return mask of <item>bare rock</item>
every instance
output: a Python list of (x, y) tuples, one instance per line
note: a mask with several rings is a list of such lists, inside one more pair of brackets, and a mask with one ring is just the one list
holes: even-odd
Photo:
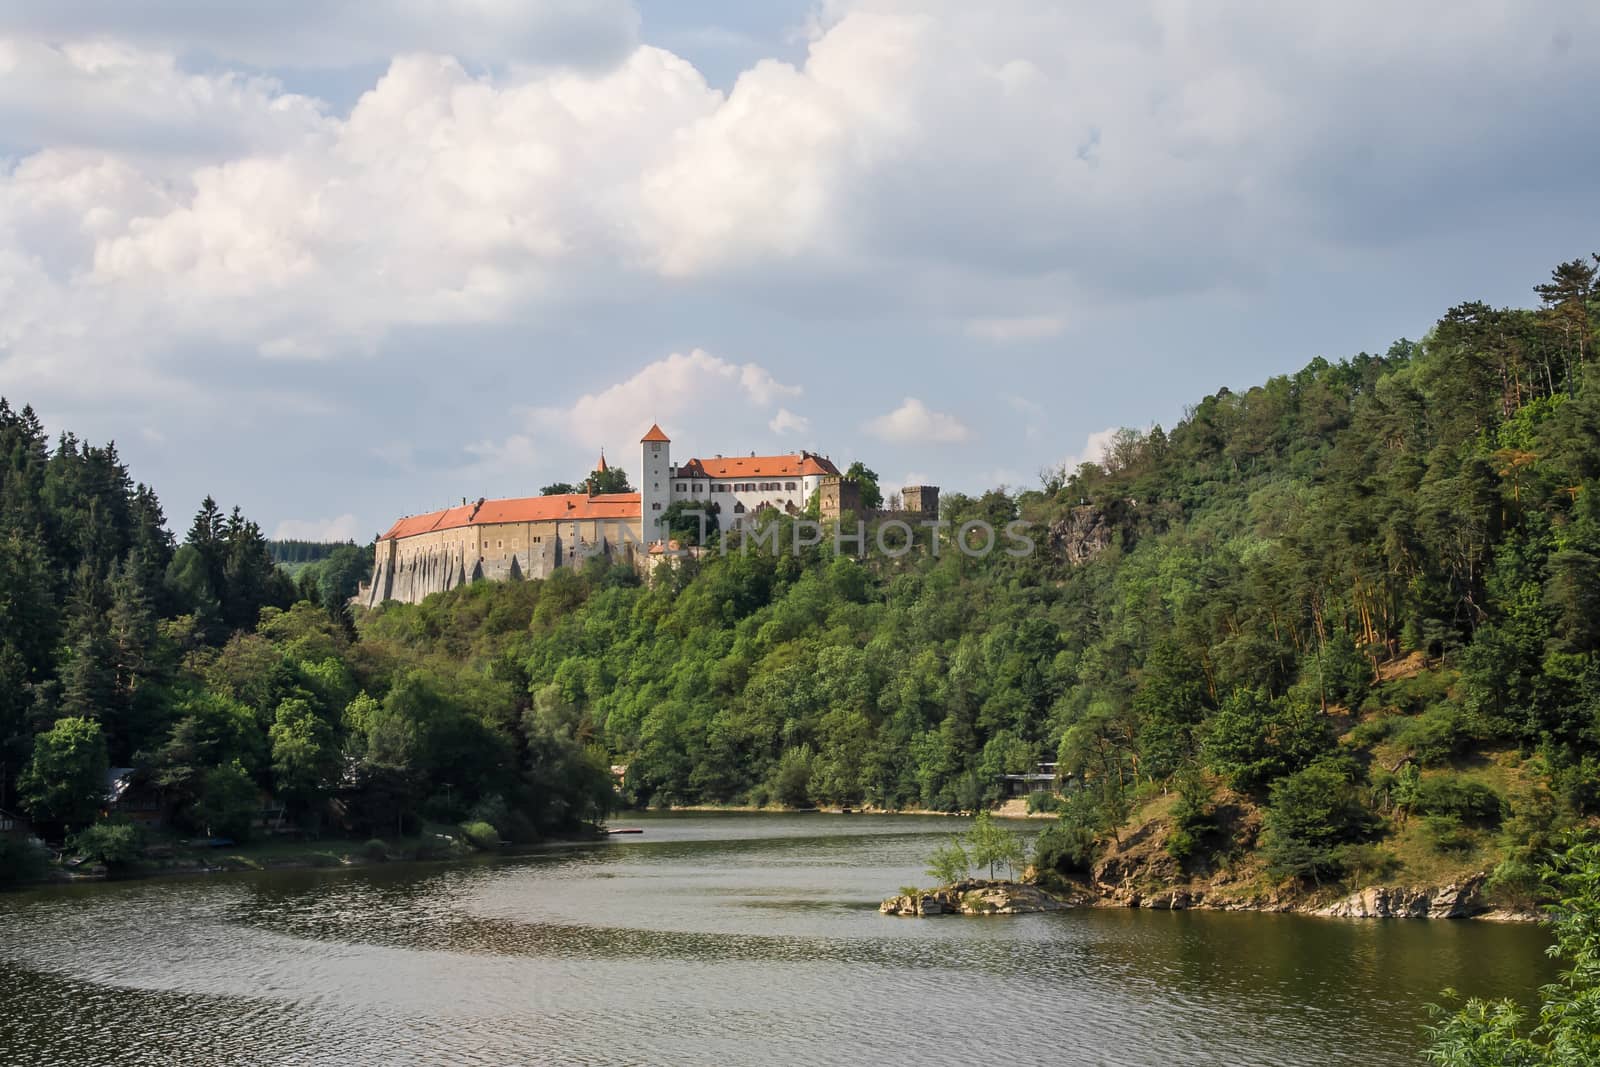
[(1106, 512), (1089, 505), (1071, 507), (1065, 515), (1048, 528), (1048, 543), (1055, 554), (1075, 566), (1098, 554), (1114, 542), (1115, 530), (1111, 518)]
[(913, 895), (900, 895), (883, 900), (880, 913), (904, 916), (927, 916), (945, 914), (985, 915), (1019, 914), (1061, 910), (1082, 902), (1074, 896), (1059, 895), (1029, 884), (1004, 881), (968, 880)]
[(1413, 887), (1370, 887), (1351, 894), (1314, 912), (1321, 916), (1347, 918), (1380, 918), (1399, 917), (1422, 918), (1465, 918), (1489, 911), (1489, 906), (1482, 896), (1482, 887), (1488, 876), (1480, 872), (1460, 882), (1437, 886)]

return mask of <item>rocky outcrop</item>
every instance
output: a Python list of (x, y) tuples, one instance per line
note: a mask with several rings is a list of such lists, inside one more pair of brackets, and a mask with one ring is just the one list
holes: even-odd
[(1315, 910), (1316, 915), (1343, 918), (1465, 918), (1491, 911), (1491, 905), (1483, 899), (1482, 889), (1488, 875), (1480, 873), (1463, 880), (1440, 886), (1420, 887), (1372, 887), (1355, 892), (1329, 905)]
[(1006, 881), (970, 880), (919, 893), (888, 898), (880, 906), (880, 913), (904, 916), (928, 916), (946, 914), (985, 915), (1019, 914), (1062, 910), (1086, 902), (1071, 896), (1053, 894), (1033, 885)]
[(1053, 554), (1076, 566), (1098, 554), (1114, 542), (1116, 531), (1112, 518), (1105, 510), (1089, 505), (1071, 507), (1066, 514), (1048, 528), (1048, 542)]

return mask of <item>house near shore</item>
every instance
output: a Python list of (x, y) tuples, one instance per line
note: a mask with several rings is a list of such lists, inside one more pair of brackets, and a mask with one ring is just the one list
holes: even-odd
[(1016, 798), (1038, 793), (1055, 792), (1060, 788), (1059, 764), (1055, 762), (1038, 762), (1032, 772), (1004, 774), (997, 776), (1002, 783), (1007, 797)]
[(0, 809), (0, 837), (27, 839), (34, 837), (34, 831), (28, 820), (19, 815), (4, 809)]
[(160, 828), (165, 824), (166, 806), (160, 793), (144, 777), (138, 769), (129, 767), (118, 767), (107, 770), (105, 782), (105, 811), (108, 816), (123, 817), (148, 829)]

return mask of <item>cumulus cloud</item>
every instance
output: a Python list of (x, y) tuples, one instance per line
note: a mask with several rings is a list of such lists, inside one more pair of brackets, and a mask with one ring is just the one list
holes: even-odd
[(357, 518), (352, 514), (343, 514), (331, 519), (286, 519), (278, 523), (272, 535), (274, 539), (331, 542), (353, 541), (358, 537), (359, 525)]
[[(12, 7), (0, 20), (0, 116), (45, 144), (0, 174), (0, 295), (28, 311), (0, 326), (3, 368), (26, 377), (71, 364), (83, 389), (118, 385), (86, 371), (107, 350), (129, 365), (183, 343), (223, 344), (226, 352), (299, 359), (371, 355), (394, 329), (543, 319), (574, 304), (673, 282), (782, 300), (937, 309), (989, 342), (1046, 338), (1103, 304), (1258, 282), (1279, 258), (1331, 255), (1377, 225), (1388, 241), (1440, 214), (1409, 210), (1419, 196), (1473, 198), (1523, 180), (1510, 160), (1540, 157), (1527, 113), (1586, 121), (1596, 86), (1582, 58), (1600, 48), (1600, 7), (1542, 0), (1394, 6), (1365, 0), (1333, 10), (1232, 0), (1221, 8), (1000, 5), (855, 0), (824, 7), (802, 65), (765, 59), (744, 71), (725, 95), (673, 53), (632, 42), (632, 12), (611, 3), (405, 0), (379, 18), (365, 4), (298, 1), (252, 14), (181, 0), (145, 5), (82, 0)], [(254, 74), (184, 71), (178, 45), (245, 61), (318, 62), (402, 53), (345, 117)], [(483, 68), (549, 38), (563, 55), (584, 53), (564, 35), (570, 26), (625, 42), (605, 64)], [(1020, 304), (1061, 308), (1046, 314), (995, 313)], [(182, 144), (175, 160), (158, 151), (164, 137)], [(1468, 102), (1474, 122), (1450, 121)]]
[(202, 50), (225, 59), (263, 67), (335, 67), (386, 61), (397, 53), (427, 48), (495, 63), (604, 63), (621, 57), (635, 42), (640, 18), (629, 0), (279, 0), (269, 5), (216, 3), (209, 0), (52, 0), (37, 4), (9, 4), (0, 10), (0, 33), (53, 39), (114, 38), (164, 50)]
[(767, 369), (755, 363), (734, 364), (696, 348), (649, 363), (627, 379), (562, 405), (537, 407), (524, 412), (522, 431), (499, 441), (480, 441), (468, 446), (482, 471), (529, 471), (552, 454), (577, 460), (606, 447), (613, 462), (628, 469), (640, 436), (653, 424), (660, 424), (672, 439), (675, 461), (697, 454), (735, 450), (750, 443), (803, 430), (809, 421), (776, 404), (802, 395), (802, 387), (781, 382)]
[(940, 444), (964, 442), (972, 438), (972, 431), (955, 416), (930, 410), (920, 399), (909, 397), (894, 411), (869, 421), (866, 428), (868, 433), (882, 440), (901, 444), (930, 443)]
[(160, 174), (159, 157), (210, 158), (245, 152), (282, 150), (327, 129), (318, 101), (286, 91), (276, 79), (230, 72), (203, 75), (183, 71), (172, 54), (143, 50), (118, 40), (70, 41), (59, 45), (33, 39), (0, 37), (0, 131), (10, 148), (100, 148), (138, 159), (147, 170)]

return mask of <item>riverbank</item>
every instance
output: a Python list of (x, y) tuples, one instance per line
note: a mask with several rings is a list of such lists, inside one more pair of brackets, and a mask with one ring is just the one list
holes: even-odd
[[(807, 814), (914, 816), (924, 817), (969, 818), (978, 813), (971, 811), (951, 811), (911, 808), (887, 809), (869, 805), (852, 808), (801, 808), (728, 804), (695, 804), (652, 809), (634, 809), (641, 811), (667, 813), (744, 813), (778, 815)], [(1014, 819), (1052, 820), (1058, 818), (1054, 813), (1028, 812), (1025, 799), (1015, 799), (988, 810), (995, 818)]]
[(178, 841), (154, 843), (138, 861), (114, 866), (84, 862), (65, 856), (45, 861), (36, 875), (0, 885), (0, 891), (85, 882), (178, 878), (215, 874), (320, 869), (355, 868), (394, 863), (442, 863), (496, 855), (514, 855), (557, 844), (604, 839), (602, 831), (520, 844), (503, 843), (493, 847), (476, 846), (464, 835), (439, 831), (387, 841), (346, 839), (301, 841), (273, 840), (216, 846), (205, 843)]
[(968, 915), (1008, 915), (1082, 908), (1255, 912), (1349, 919), (1399, 918), (1460, 919), (1499, 922), (1538, 922), (1547, 917), (1540, 910), (1492, 905), (1481, 896), (1486, 876), (1481, 874), (1459, 884), (1431, 887), (1370, 887), (1332, 899), (1291, 893), (1211, 897), (1202, 892), (1180, 889), (1142, 894), (1121, 892), (1116, 887), (1064, 879), (1050, 879), (1047, 884), (1025, 881), (970, 880), (926, 890), (903, 891), (882, 901), (880, 913), (899, 916)]

